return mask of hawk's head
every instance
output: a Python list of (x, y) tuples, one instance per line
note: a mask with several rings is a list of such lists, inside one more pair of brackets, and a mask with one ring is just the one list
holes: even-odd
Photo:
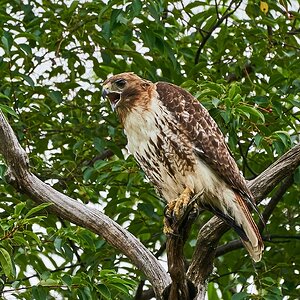
[(121, 114), (131, 110), (136, 106), (144, 106), (146, 107), (151, 97), (150, 93), (152, 89), (153, 83), (144, 79), (143, 79), (131, 72), (129, 73), (122, 73), (111, 77), (106, 80), (103, 84), (103, 90), (102, 94), (104, 98), (108, 98), (111, 104), (112, 108), (117, 110), (118, 114)]

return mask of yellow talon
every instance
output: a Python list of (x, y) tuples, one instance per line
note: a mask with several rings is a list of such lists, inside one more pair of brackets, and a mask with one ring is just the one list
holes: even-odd
[(191, 198), (192, 191), (190, 188), (186, 187), (180, 196), (176, 199), (169, 202), (166, 207), (165, 213), (164, 224), (164, 228), (163, 230), (165, 234), (173, 234), (172, 224), (176, 223), (185, 213)]

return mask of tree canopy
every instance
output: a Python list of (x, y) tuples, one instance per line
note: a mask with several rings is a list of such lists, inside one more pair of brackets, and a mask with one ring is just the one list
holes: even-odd
[[(22, 147), (29, 155), (31, 172), (56, 190), (95, 210), (99, 210), (133, 234), (166, 266), (165, 236), (162, 232), (164, 205), (132, 157), (126, 151), (126, 139), (117, 118), (106, 101), (101, 98), (101, 84), (109, 75), (130, 71), (150, 80), (172, 82), (190, 91), (209, 111), (220, 127), (241, 170), (248, 180), (254, 179), (285, 153), (299, 143), (300, 99), (300, 10), (298, 1), (165, 1), (161, 0), (105, 1), (66, 1), (54, 0), (12, 1), (0, 0), (0, 107), (14, 131)], [(126, 255), (92, 231), (68, 221), (52, 211), (48, 204), (39, 205), (18, 186), (13, 186), (6, 176), (9, 165), (0, 155), (0, 294), (3, 299), (128, 299), (150, 299), (154, 294), (147, 277)], [(262, 261), (254, 265), (231, 229), (222, 236), (215, 256), (213, 273), (209, 276), (207, 290), (208, 299), (297, 299), (299, 295), (300, 250), (299, 231), (300, 169), (291, 168), (290, 173), (260, 202), (259, 209), (268, 222), (263, 234), (265, 249)], [(201, 214), (194, 224), (184, 249), (187, 267), (190, 262), (197, 240), (197, 233), (213, 215), (206, 212)]]

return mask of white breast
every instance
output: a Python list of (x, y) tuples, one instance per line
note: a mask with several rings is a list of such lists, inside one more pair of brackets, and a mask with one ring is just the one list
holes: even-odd
[[(166, 124), (166, 120), (174, 122), (174, 118), (171, 114), (160, 102), (156, 97), (151, 103), (151, 109), (143, 110), (140, 106), (128, 113), (124, 122), (124, 128), (128, 141), (127, 148), (135, 157), (149, 178), (166, 201), (170, 201), (176, 199), (183, 191), (185, 187), (188, 187), (196, 193), (203, 193), (204, 197), (203, 201), (213, 201), (213, 198), (223, 198), (224, 188), (228, 191), (225, 184), (199, 157), (195, 155), (193, 150), (192, 145), (185, 146), (191, 152), (194, 157), (194, 166), (193, 170), (187, 170), (183, 173), (180, 166), (182, 165), (179, 158), (174, 153), (177, 151), (172, 151), (171, 147), (174, 147), (174, 143), (170, 143), (170, 139), (180, 138), (180, 132), (175, 135)], [(172, 168), (174, 171), (174, 176), (170, 173), (164, 162), (167, 157), (172, 163)], [(164, 135), (163, 143), (160, 149), (156, 148), (158, 140), (157, 136), (162, 136), (162, 130)], [(180, 143), (187, 143), (181, 139), (177, 146), (180, 147)], [(156, 155), (150, 155), (151, 152), (156, 153)], [(160, 156), (158, 150), (162, 150)], [(159, 122), (160, 127), (156, 125)]]

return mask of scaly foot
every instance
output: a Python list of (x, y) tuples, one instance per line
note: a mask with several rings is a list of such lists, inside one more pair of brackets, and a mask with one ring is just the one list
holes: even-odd
[(190, 188), (186, 187), (180, 196), (176, 199), (168, 203), (165, 209), (164, 228), (164, 233), (167, 234), (174, 234), (174, 229), (172, 225), (174, 224), (178, 224), (184, 217), (187, 211), (188, 206), (191, 198), (192, 192)]

